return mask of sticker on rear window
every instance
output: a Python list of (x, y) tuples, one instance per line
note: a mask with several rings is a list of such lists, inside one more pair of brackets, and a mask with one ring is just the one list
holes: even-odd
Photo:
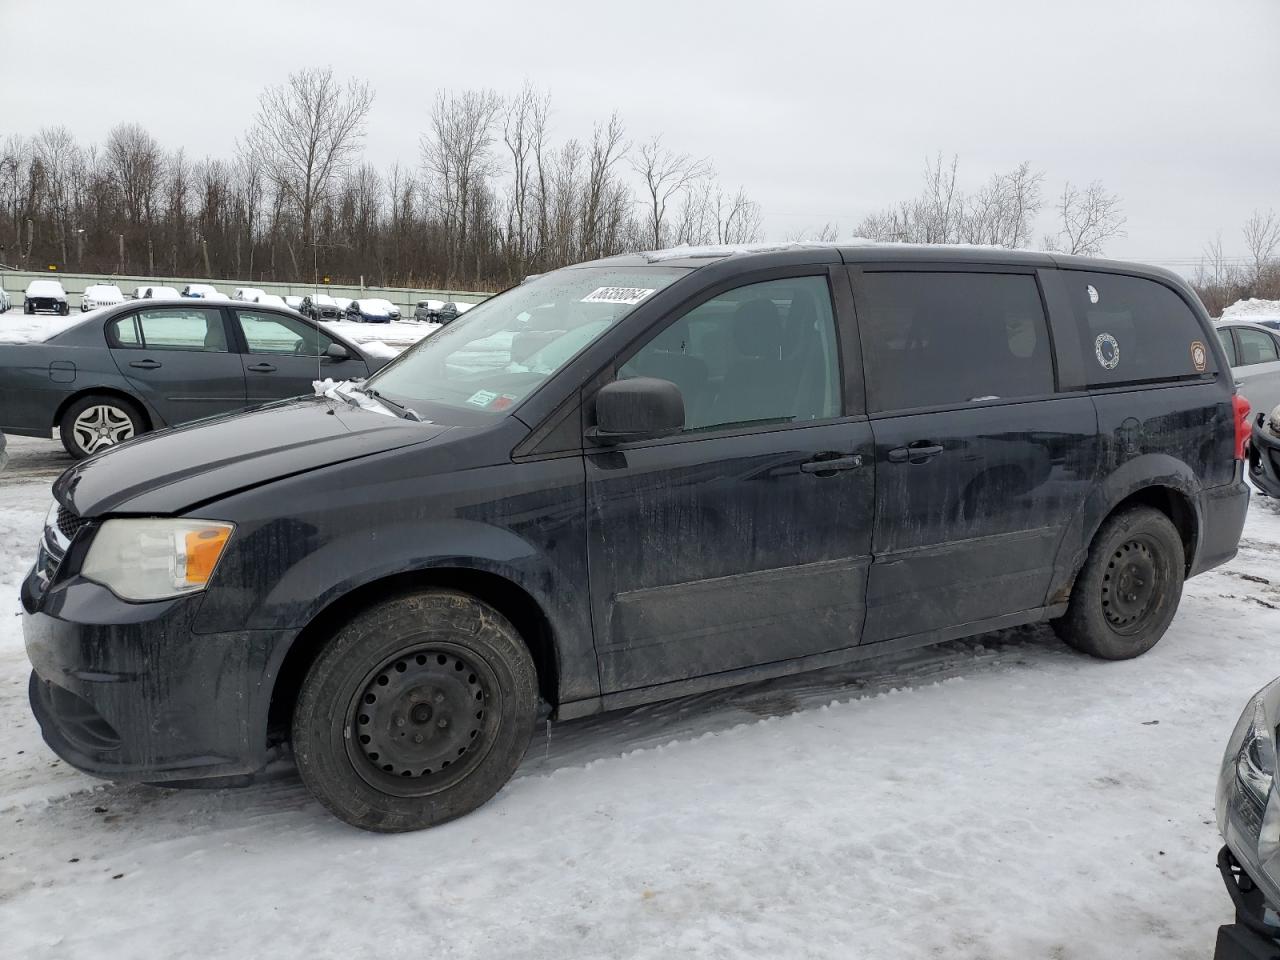
[(498, 397), (497, 393), (480, 389), (466, 400), (466, 404), (482, 407), (487, 407)]
[(1199, 340), (1195, 340), (1190, 344), (1191, 355), (1194, 368), (1198, 373), (1202, 373), (1206, 371), (1207, 365), (1207, 350), (1205, 344)]
[(655, 291), (649, 288), (617, 287), (600, 287), (581, 299), (583, 303), (609, 303), (635, 305)]
[(1114, 336), (1108, 333), (1104, 333), (1097, 336), (1095, 340), (1095, 355), (1098, 363), (1104, 370), (1113, 370), (1118, 364), (1120, 360), (1120, 348), (1118, 342)]
[(1098, 291), (1092, 284), (1087, 286), (1087, 293), (1091, 304), (1097, 304), (1100, 299)]

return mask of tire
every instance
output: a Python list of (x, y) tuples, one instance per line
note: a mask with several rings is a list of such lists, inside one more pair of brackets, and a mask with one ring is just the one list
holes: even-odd
[(24, 314), (29, 315), (33, 315), (35, 312), (34, 307), (29, 303), (24, 301), (24, 306), (23, 310)]
[(59, 422), (60, 435), (65, 449), (74, 458), (79, 460), (148, 431), (147, 421), (136, 404), (115, 396), (89, 395), (76, 401), (67, 408)]
[(302, 781), (321, 804), (350, 825), (376, 832), (405, 832), (434, 826), (467, 814), (491, 799), (511, 777), (526, 751), (537, 714), (538, 687), (535, 669), (526, 645), (512, 625), (493, 608), (463, 593), (430, 589), (387, 600), (357, 615), (329, 641), (305, 675), (294, 711), (292, 727), (293, 750)]
[(1148, 507), (1134, 507), (1109, 517), (1094, 538), (1087, 559), (1073, 587), (1067, 614), (1053, 623), (1057, 633), (1073, 648), (1101, 659), (1120, 660), (1137, 657), (1155, 645), (1165, 633), (1179, 606), (1185, 574), (1185, 557), (1181, 537), (1167, 515)]

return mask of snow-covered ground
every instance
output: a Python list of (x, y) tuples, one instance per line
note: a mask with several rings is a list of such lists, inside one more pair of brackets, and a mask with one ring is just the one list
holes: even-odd
[(1214, 784), (1223, 746), (1248, 696), (1280, 670), (1280, 507), (1255, 499), (1237, 561), (1189, 583), (1180, 613), (1162, 643), (1136, 662), (1102, 663), (1067, 651), (1046, 628), (1024, 628), (897, 657), (555, 726), (535, 740), (516, 780), (480, 811), (443, 827), (413, 835), (375, 836), (350, 829), (320, 810), (286, 765), (247, 790), (179, 791), (103, 784), (70, 770), (44, 747), (26, 704), (26, 673), (15, 590), (31, 557), (48, 500), (47, 481), (0, 477), (0, 953), (7, 957), (637, 957), (1080, 958), (1205, 958), (1230, 909), (1215, 868)]

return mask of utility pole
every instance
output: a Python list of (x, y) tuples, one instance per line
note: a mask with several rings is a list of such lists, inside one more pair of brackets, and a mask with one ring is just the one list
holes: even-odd
[(207, 239), (202, 237), (201, 242), (204, 265), (205, 273), (206, 278), (212, 278), (208, 250)]
[(125, 262), (124, 251), (124, 237), (122, 232), (118, 234), (118, 261), (116, 273), (120, 275), (124, 274), (124, 266)]
[(149, 236), (147, 240), (148, 260), (148, 276), (154, 278), (155, 274), (154, 262), (153, 243), (152, 239)]

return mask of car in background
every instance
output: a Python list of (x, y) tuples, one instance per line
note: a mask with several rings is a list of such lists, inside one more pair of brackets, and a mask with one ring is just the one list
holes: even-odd
[(412, 317), (414, 321), (423, 322), (435, 322), (439, 312), (444, 307), (444, 302), (439, 300), (429, 299), (426, 299), (417, 301)]
[(340, 308), (334, 298), (326, 294), (314, 294), (302, 297), (301, 305), (297, 308), (303, 315), (315, 320), (336, 320), (343, 319), (345, 308)]
[(393, 321), (399, 321), (402, 317), (400, 307), (392, 302), (384, 298), (373, 298), (378, 302), (384, 305)]
[(1215, 807), (1218, 827), (1224, 843), (1217, 857), (1218, 868), (1235, 909), (1235, 923), (1219, 927), (1213, 960), (1256, 960), (1280, 955), (1280, 925), (1276, 925), (1280, 907), (1280, 791), (1277, 787), (1277, 728), (1280, 723), (1280, 677), (1263, 687), (1247, 704), (1228, 741), (1218, 776)]
[(60, 282), (56, 280), (39, 279), (29, 282), (24, 295), (24, 314), (51, 313), (68, 316), (70, 310), (65, 291)]
[(176, 288), (156, 285), (143, 285), (135, 287), (130, 299), (177, 299), (181, 297)]
[(18, 435), (48, 438), (56, 427), (67, 452), (79, 459), (146, 432), (313, 392), (313, 381), (329, 378), (339, 381), (363, 378), (389, 362), (287, 309), (254, 304), (210, 303), (191, 298), (133, 301), (89, 313), (40, 340), (0, 345), (0, 430)]
[(11, 300), (7, 292), (0, 288), (0, 313), (6, 313), (12, 306)]
[(283, 298), (277, 295), (265, 293), (260, 293), (253, 302), (257, 303), (261, 305), (278, 307), (286, 309), (290, 309)]
[(243, 287), (234, 289), (232, 300), (250, 302), (258, 302), (265, 292), (259, 288), (247, 287)]
[(111, 284), (92, 284), (87, 287), (81, 296), (80, 311), (83, 312), (105, 306), (112, 306), (123, 302), (126, 298), (119, 286)]
[(1215, 323), (1215, 332), (1229, 361), (1233, 378), (1240, 392), (1250, 403), (1254, 411), (1268, 413), (1280, 403), (1280, 332), (1258, 323), (1228, 320)]
[(437, 315), (436, 322), (443, 324), (448, 324), (464, 313), (472, 308), (474, 304), (452, 301), (444, 303)]
[(391, 323), (390, 313), (381, 301), (374, 299), (357, 299), (352, 301), (346, 310), (345, 317), (348, 321), (368, 323)]
[(187, 298), (218, 300), (228, 300), (229, 298), (211, 285), (198, 283), (186, 285), (181, 292), (181, 296)]
[(295, 295), (287, 295), (282, 298), (289, 308), (300, 311), (303, 303), (304, 297)]
[(335, 302), (343, 313), (347, 311), (353, 301), (352, 298), (338, 297), (334, 297)]

